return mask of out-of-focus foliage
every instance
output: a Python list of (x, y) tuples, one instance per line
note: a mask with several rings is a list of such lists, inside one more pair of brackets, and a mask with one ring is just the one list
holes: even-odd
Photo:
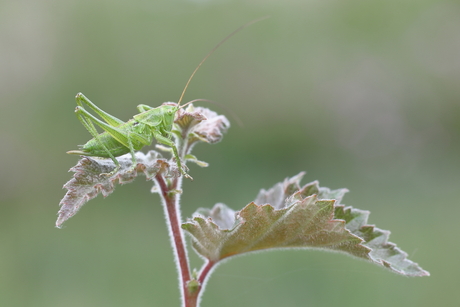
[[(307, 180), (317, 179), (330, 188), (345, 186), (351, 190), (346, 203), (372, 211), (371, 222), (392, 231), (392, 239), (408, 252), (410, 259), (422, 264), (433, 275), (429, 278), (407, 279), (341, 255), (305, 251), (277, 252), (235, 258), (214, 271), (201, 306), (290, 306), (306, 305), (317, 306), (366, 306), (371, 297), (374, 306), (455, 306), (460, 299), (456, 286), (459, 223), (458, 184), (460, 145), (460, 4), (455, 1), (253, 1), (198, 0), (180, 1), (7, 1), (0, 3), (0, 306), (178, 306), (177, 279), (159, 199), (150, 193), (150, 183), (138, 182), (120, 188), (108, 198), (97, 197), (61, 230), (53, 228), (59, 201), (65, 191), (59, 189), (69, 176), (67, 172), (77, 159), (64, 153), (91, 138), (73, 114), (75, 93), (84, 92), (104, 110), (125, 121), (133, 116), (139, 103), (157, 106), (166, 101), (177, 101), (189, 75), (207, 52), (228, 33), (250, 20), (271, 14), (271, 18), (249, 27), (230, 40), (204, 63), (189, 87), (185, 100), (204, 98), (217, 101), (236, 114), (245, 126), (233, 125), (221, 144), (197, 147), (194, 154), (211, 165), (203, 169), (190, 165), (194, 182), (184, 182), (183, 215), (188, 217), (199, 207), (209, 207), (221, 201), (236, 211), (261, 188), (305, 169)], [(219, 112), (230, 116), (229, 112), (223, 108)]]

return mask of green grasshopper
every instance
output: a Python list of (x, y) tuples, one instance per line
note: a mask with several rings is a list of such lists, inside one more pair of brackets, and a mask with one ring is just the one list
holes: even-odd
[[(116, 167), (108, 176), (115, 174), (121, 167), (116, 157), (130, 153), (132, 158), (132, 171), (137, 165), (137, 161), (135, 155), (135, 151), (151, 144), (154, 138), (159, 143), (170, 147), (177, 164), (180, 173), (186, 177), (192, 179), (185, 171), (180, 159), (176, 145), (172, 140), (172, 132), (174, 120), (177, 111), (188, 104), (197, 101), (201, 101), (204, 99), (199, 99), (191, 101), (181, 106), (180, 104), (190, 82), (199, 68), (212, 53), (221, 45), (232, 36), (244, 28), (258, 21), (266, 18), (254, 20), (242, 26), (230, 34), (215, 46), (203, 59), (195, 69), (189, 78), (176, 105), (164, 104), (155, 108), (142, 104), (137, 107), (140, 113), (133, 116), (133, 119), (125, 122), (107, 113), (98, 107), (81, 93), (76, 94), (76, 100), (77, 106), (75, 110), (76, 116), (93, 137), (85, 144), (80, 146), (80, 150), (75, 150), (69, 151), (66, 153), (88, 156), (92, 156), (104, 158), (111, 158)], [(83, 105), (86, 105), (101, 117), (104, 121), (100, 120), (85, 109)], [(99, 134), (96, 129), (95, 124), (105, 132)]]
[[(175, 143), (171, 140), (172, 134), (172, 129), (175, 115), (181, 105), (162, 105), (155, 108), (145, 105), (140, 105), (137, 107), (140, 113), (136, 115), (130, 120), (125, 122), (105, 112), (99, 108), (86, 97), (82, 93), (78, 93), (76, 97), (77, 106), (75, 112), (78, 119), (89, 132), (94, 137), (90, 140), (78, 150), (67, 151), (68, 154), (74, 154), (107, 158), (111, 158), (116, 167), (109, 175), (116, 173), (120, 168), (120, 164), (116, 158), (114, 158), (131, 152), (132, 160), (132, 169), (136, 168), (137, 162), (134, 152), (140, 149), (151, 144), (154, 138), (159, 143), (169, 146), (172, 150), (180, 172), (186, 177), (192, 179), (184, 170)], [(100, 116), (104, 121), (100, 120), (83, 108), (84, 103)], [(106, 132), (98, 134), (93, 122)]]

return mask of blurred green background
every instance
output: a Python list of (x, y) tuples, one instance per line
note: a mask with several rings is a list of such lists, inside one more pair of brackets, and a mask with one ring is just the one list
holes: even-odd
[[(368, 263), (345, 256), (316, 251), (280, 251), (236, 257), (217, 268), (209, 281), (201, 306), (431, 306), (459, 306), (459, 245), (460, 61), (460, 9), (459, 1), (358, 0), (322, 1), (266, 0), (125, 1), (1, 1), (0, 5), (0, 306), (179, 306), (177, 278), (159, 196), (150, 194), (151, 183), (139, 178), (134, 183), (119, 187), (108, 197), (97, 196), (59, 230), (54, 227), (59, 201), (65, 193), (60, 187), (73, 175), (66, 171), (77, 162), (77, 157), (64, 154), (91, 137), (74, 115), (75, 94), (81, 91), (103, 109), (124, 120), (131, 118), (140, 103), (156, 106), (165, 101), (176, 101), (193, 69), (213, 46), (241, 24), (269, 14), (271, 18), (245, 29), (225, 44), (200, 68), (184, 99), (207, 98), (221, 103), (236, 114), (245, 125), (241, 128), (220, 105), (205, 105), (229, 117), (233, 125), (219, 145), (199, 145), (193, 153), (211, 165), (204, 169), (191, 165), (190, 173), (196, 180), (184, 182), (183, 217), (188, 217), (199, 207), (209, 207), (220, 201), (238, 210), (255, 198), (259, 190), (305, 170), (306, 182), (318, 179), (323, 186), (351, 189), (343, 203), (372, 212), (369, 222), (392, 232), (390, 239), (408, 253), (410, 257), (433, 275), (425, 278), (405, 278)], [(195, 267), (202, 262), (192, 254)]]

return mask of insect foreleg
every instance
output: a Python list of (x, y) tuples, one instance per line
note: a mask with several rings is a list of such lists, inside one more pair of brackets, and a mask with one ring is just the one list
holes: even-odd
[(112, 126), (116, 127), (124, 123), (123, 121), (109, 114), (98, 107), (93, 103), (85, 96), (81, 93), (76, 94), (76, 101), (78, 106), (83, 107), (83, 104), (85, 104), (89, 107), (95, 112), (105, 121)]
[(173, 154), (176, 160), (177, 165), (180, 171), (185, 177), (190, 179), (193, 180), (193, 178), (184, 171), (175, 143), (171, 140), (165, 137), (161, 134), (156, 132), (155, 131), (153, 135), (157, 142), (168, 146), (173, 150)]

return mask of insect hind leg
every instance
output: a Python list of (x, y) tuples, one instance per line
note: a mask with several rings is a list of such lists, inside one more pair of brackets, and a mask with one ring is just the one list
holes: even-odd
[(81, 106), (77, 106), (76, 110), (75, 111), (77, 118), (93, 137), (104, 150), (110, 158), (111, 158), (115, 165), (115, 169), (111, 172), (107, 174), (109, 176), (115, 173), (120, 169), (120, 165), (118, 161), (115, 157), (110, 151), (107, 147), (100, 139), (99, 134), (96, 129), (93, 123), (93, 120), (96, 119)]
[(114, 116), (109, 114), (98, 107), (93, 103), (85, 96), (81, 93), (76, 94), (76, 101), (77, 105), (83, 108), (84, 108), (83, 104), (87, 105), (90, 108), (95, 112), (106, 122), (110, 125), (116, 127), (124, 123), (123, 121), (119, 119)]

